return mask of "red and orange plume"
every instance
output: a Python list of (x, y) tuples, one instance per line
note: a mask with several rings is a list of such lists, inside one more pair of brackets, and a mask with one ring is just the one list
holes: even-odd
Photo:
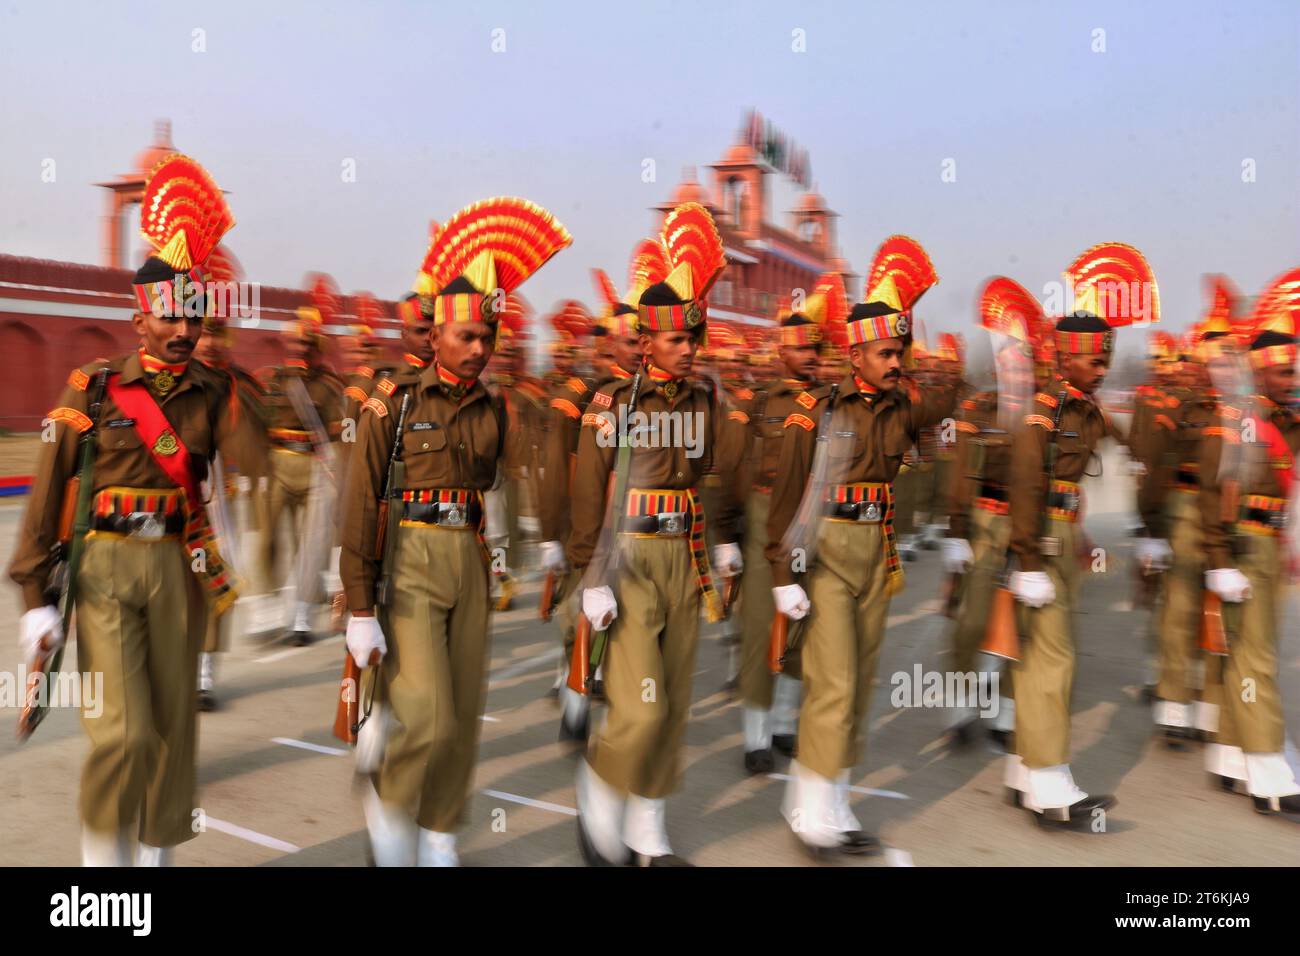
[(580, 338), (591, 334), (592, 324), (592, 316), (586, 308), (579, 300), (564, 300), (550, 318), (551, 325), (560, 335), (575, 338)]
[(986, 283), (981, 293), (979, 304), (980, 325), (991, 332), (1009, 336), (1024, 342), (1030, 342), (1036, 329), (1042, 324), (1045, 316), (1042, 306), (1034, 296), (1018, 283), (1006, 276), (996, 276)]
[(499, 322), (503, 329), (508, 330), (510, 334), (518, 336), (523, 334), (528, 320), (532, 313), (532, 308), (520, 293), (515, 292), (508, 294), (505, 298), (504, 306), (499, 315)]
[(1274, 332), (1294, 337), (1300, 336), (1300, 268), (1290, 270), (1275, 279), (1256, 301), (1251, 323), (1251, 340), (1264, 332)]
[(620, 304), (621, 300), (617, 290), (609, 276), (604, 270), (594, 267), (591, 271), (593, 282), (607, 313)]
[(527, 200), (510, 197), (498, 197), (478, 202), (454, 214), (432, 238), (420, 271), (429, 278), (434, 295), (463, 274), (480, 293), (488, 294), (498, 289), (510, 294), (556, 253), (571, 244), (572, 239), (565, 227), (547, 211)]
[(671, 270), (665, 249), (659, 241), (648, 238), (640, 241), (634, 249), (630, 260), (629, 271), (627, 304), (635, 306), (641, 294), (647, 287), (664, 281)]
[(916, 240), (904, 235), (894, 235), (887, 238), (878, 249), (866, 277), (864, 289), (864, 302), (882, 302), (899, 312), (908, 313), (925, 292), (940, 280), (928, 254)]
[(378, 300), (370, 292), (356, 292), (353, 296), (355, 317), (359, 323), (373, 329), (378, 327), (384, 320), (386, 316), (384, 311)]
[(176, 270), (184, 272), (204, 264), (220, 240), (236, 223), (221, 190), (202, 166), (190, 157), (175, 152), (161, 160), (149, 174), (141, 203), (141, 234), (155, 250), (154, 256)]
[(702, 300), (725, 268), (726, 260), (723, 243), (712, 216), (704, 206), (696, 202), (688, 202), (677, 206), (666, 216), (662, 229), (662, 242), (672, 271), (664, 280), (683, 301)]
[(309, 273), (303, 281), (308, 290), (308, 296), (311, 306), (317, 313), (317, 321), (322, 325), (333, 325), (341, 311), (341, 298), (337, 285), (330, 275), (323, 273)]
[(243, 278), (244, 272), (242, 267), (238, 260), (226, 245), (217, 245), (209, 255), (204, 270), (209, 281), (226, 282), (238, 282)]
[(1131, 245), (1111, 242), (1093, 246), (1080, 255), (1065, 271), (1064, 276), (1074, 292), (1076, 311), (1086, 311), (1098, 316), (1113, 328), (1128, 326), (1136, 322), (1153, 323), (1158, 322), (1160, 309), (1158, 290), (1152, 269), (1142, 254)]

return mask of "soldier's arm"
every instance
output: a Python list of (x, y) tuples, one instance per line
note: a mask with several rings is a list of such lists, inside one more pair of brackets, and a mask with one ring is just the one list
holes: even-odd
[(1168, 458), (1175, 441), (1174, 425), (1170, 419), (1162, 414), (1152, 420), (1149, 432), (1143, 445), (1145, 473), (1139, 476), (1137, 484), (1137, 499), (1138, 513), (1148, 537), (1163, 538), (1167, 536), (1164, 517), (1164, 511), (1173, 474)]
[(1232, 555), (1231, 538), (1235, 515), (1224, 517), (1225, 481), (1220, 472), (1225, 443), (1238, 441), (1234, 430), (1224, 428), (1217, 423), (1205, 429), (1199, 456), (1199, 493), (1197, 497), (1201, 520), (1202, 540), (1208, 568), (1217, 569), (1235, 566)]
[[(957, 434), (949, 494), (949, 520), (947, 536), (953, 538), (967, 538), (969, 534), (969, 511), (975, 496), (977, 479), (968, 474), (973, 457), (972, 450), (980, 426), (970, 420), (973, 415), (965, 415), (956, 424)], [(973, 399), (968, 410), (973, 412), (974, 403)]]
[(571, 496), (571, 473), (577, 450), (582, 412), (574, 396), (558, 394), (551, 401), (541, 438), (540, 463), (545, 479), (538, 483), (538, 506), (542, 541), (557, 541), (563, 531), (564, 509)]
[(265, 472), (265, 467), (269, 454), (269, 443), (265, 426), (255, 410), (251, 410), (233, 373), (215, 372), (225, 380), (216, 397), (222, 406), (218, 411), (215, 445), (225, 461), (237, 464), (240, 473), (256, 482)]
[(592, 403), (583, 415), (578, 442), (578, 451), (572, 489), (571, 514), (571, 530), (566, 552), (570, 567), (583, 569), (590, 563), (601, 532), (605, 517), (610, 475), (615, 461), (616, 429), (611, 420), (597, 413), (609, 410)]
[(379, 571), (379, 559), (375, 547), (378, 528), (379, 500), (383, 493), (388, 461), (395, 438), (397, 406), (376, 393), (363, 404), (357, 431), (357, 446), (353, 451), (343, 503), (340, 572), (349, 611), (370, 613), (374, 606), (374, 587)]
[[(21, 587), (25, 609), (30, 610), (47, 604), (45, 594), (54, 562), (51, 551), (58, 539), (59, 522), (68, 480), (76, 473), (78, 439), (90, 426), (87, 414), (89, 399), (85, 389), (94, 387), (90, 381), (80, 388), (71, 384), (63, 390), (57, 407), (51, 411), (42, 424), (42, 437), (52, 434), (54, 440), (42, 443), (35, 475), (9, 571), (11, 578)], [(77, 372), (69, 382), (81, 382)], [(82, 370), (82, 375), (92, 375), (93, 371)]]
[(1013, 438), (1009, 498), (1009, 509), (1012, 527), (1011, 546), (1018, 559), (1021, 571), (1034, 572), (1043, 570), (1040, 541), (1047, 489), (1046, 457), (1052, 421), (1043, 412), (1047, 410), (1039, 403), (1035, 414), (1029, 415), (1017, 429)]
[(920, 433), (923, 429), (941, 424), (946, 419), (951, 417), (956, 407), (957, 389), (955, 383), (922, 389), (914, 387), (909, 389), (910, 407), (909, 433), (914, 441), (918, 440)]
[[(806, 415), (795, 413), (787, 417), (783, 434), (781, 450), (773, 485), (768, 521), (765, 555), (771, 566), (774, 586), (784, 586), (794, 583), (794, 573), (790, 565), (790, 556), (785, 553), (782, 543), (787, 530), (797, 514), (805, 492), (816, 443), (816, 414), (820, 415), (820, 406)], [(812, 528), (809, 533), (816, 533), (816, 528)]]
[(748, 438), (749, 414), (746, 409), (720, 399), (712, 408), (711, 435), (714, 472), (719, 480), (716, 513), (707, 516), (717, 543), (735, 543), (739, 536), (739, 528), (743, 513), (745, 488), (744, 481), (745, 468), (744, 455)]

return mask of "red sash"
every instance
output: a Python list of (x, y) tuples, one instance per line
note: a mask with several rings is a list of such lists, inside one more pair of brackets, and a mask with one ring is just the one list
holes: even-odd
[(172, 482), (185, 492), (188, 508), (185, 536), (186, 551), (192, 555), (201, 552), (204, 560), (190, 563), (191, 569), (202, 584), (218, 615), (228, 609), (238, 597), (238, 591), (221, 557), (191, 465), (191, 454), (143, 382), (122, 383), (118, 374), (109, 377), (106, 392), (125, 415), (134, 420), (134, 428), (155, 461)]

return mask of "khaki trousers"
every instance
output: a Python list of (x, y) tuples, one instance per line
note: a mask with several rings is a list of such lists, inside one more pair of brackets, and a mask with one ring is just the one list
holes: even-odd
[(969, 541), (974, 561), (961, 582), (962, 594), (958, 617), (952, 633), (951, 670), (958, 672), (974, 671), (977, 654), (985, 638), (994, 589), (1006, 564), (1006, 556), (1010, 535), (1010, 518), (987, 509), (973, 507), (969, 517)]
[(282, 449), (273, 449), (270, 454), (267, 481), (267, 490), (261, 501), (263, 515), (259, 523), (263, 533), (260, 543), (260, 570), (264, 590), (274, 590), (278, 587), (277, 566), (279, 550), (279, 527), (282, 515), (287, 509), (291, 524), (291, 540), (296, 541), (301, 537), (311, 485), (314, 456)]
[(475, 530), (402, 525), (398, 530), (394, 559), (394, 599), (381, 619), (389, 651), (382, 662), (383, 696), (394, 720), (375, 785), (380, 799), (416, 819), (421, 828), (450, 833), (461, 823), (471, 781), (486, 690), (489, 609), (488, 570)]
[(861, 755), (872, 684), (882, 643), (890, 598), (886, 591), (887, 573), (883, 525), (820, 518), (817, 552), (804, 584), (812, 609), (804, 622), (801, 652), (804, 695), (799, 718), (798, 744), (799, 762), (823, 778), (834, 779), (841, 771), (854, 767)]
[(194, 838), (197, 661), (207, 619), (204, 597), (182, 545), (175, 539), (149, 542), (93, 533), (87, 542), (79, 575), (76, 614), (79, 671), (104, 677), (100, 700), (83, 699), (82, 722), (91, 744), (83, 767), (80, 806), (84, 827), (104, 835), (138, 825), (141, 842), (154, 847), (168, 847)]
[(1074, 673), (1076, 636), (1074, 631), (1073, 610), (1076, 583), (1079, 576), (1076, 549), (1077, 524), (1049, 519), (1046, 534), (1060, 541), (1059, 556), (1044, 556), (1044, 569), (1052, 580), (1056, 593), (1055, 601), (1040, 608), (1018, 607), (1017, 616), (1021, 640), (1021, 660), (1012, 668), (1016, 699), (1015, 749), (1028, 769), (1039, 769), (1069, 763), (1070, 703)]
[(1199, 634), (1204, 592), (1204, 563), (1197, 497), (1194, 493), (1176, 490), (1171, 493), (1169, 504), (1169, 541), (1173, 554), (1171, 567), (1162, 575), (1163, 593), (1159, 614), (1158, 636), (1159, 679), (1155, 694), (1159, 699), (1186, 704), (1194, 698), (1196, 662), (1200, 659)]
[[(744, 573), (741, 580), (740, 604), (742, 631), (739, 688), (745, 706), (762, 710), (769, 710), (773, 704), (774, 676), (769, 669), (768, 656), (771, 628), (776, 612), (772, 591), (773, 579), (769, 563), (764, 553), (771, 494), (755, 492), (750, 495), (746, 510), (746, 531), (744, 539)], [(799, 650), (795, 644), (788, 653), (783, 673), (798, 681), (801, 673)]]
[(1282, 557), (1278, 537), (1266, 534), (1245, 534), (1244, 553), (1238, 556), (1238, 568), (1249, 580), (1252, 594), (1238, 605), (1224, 604), (1229, 653), (1222, 661), (1222, 706), (1216, 741), (1222, 744), (1239, 747), (1246, 753), (1280, 753), (1284, 751), (1285, 731), (1280, 690), (1277, 683), (1280, 606), (1285, 592), (1279, 561)]
[(653, 799), (666, 797), (680, 786), (680, 752), (688, 718), (698, 635), (700, 599), (688, 538), (624, 534), (620, 543), (622, 565), (617, 583), (618, 616), (610, 627), (603, 665), (608, 716), (601, 730), (589, 740), (588, 761), (598, 776), (617, 791)]

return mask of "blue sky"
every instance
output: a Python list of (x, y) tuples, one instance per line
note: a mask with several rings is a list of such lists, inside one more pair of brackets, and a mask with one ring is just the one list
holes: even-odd
[[(905, 231), (929, 248), (942, 279), (919, 309), (931, 328), (968, 328), (982, 279), (1003, 272), (1038, 292), (1083, 248), (1106, 239), (1129, 242), (1146, 252), (1157, 274), (1168, 328), (1179, 329), (1202, 311), (1201, 274), (1225, 271), (1249, 294), (1300, 260), (1300, 4), (1293, 2), (825, 3), (695, 3), (40, 3), (0, 9), (1, 252), (99, 262), (103, 198), (92, 184), (129, 169), (157, 118), (170, 117), (176, 146), (202, 161), (228, 191), (239, 224), (227, 240), (255, 281), (296, 287), (309, 270), (329, 271), (343, 288), (394, 296), (408, 288), (424, 248), (427, 223), (486, 195), (524, 195), (557, 213), (576, 241), (522, 289), (537, 307), (568, 296), (595, 301), (587, 270), (601, 265), (622, 280), (629, 249), (653, 224), (648, 207), (668, 197), (686, 165), (712, 163), (732, 141), (745, 109), (755, 106), (809, 152), (816, 185), (838, 213), (840, 253), (860, 272), (883, 237)], [(42, 161), (55, 159), (56, 182), (41, 182)], [(641, 181), (645, 158), (656, 163), (657, 182)], [(343, 182), (343, 160), (356, 160), (356, 182)], [(946, 159), (956, 160), (956, 182), (940, 178)], [(806, 52), (791, 50), (794, 30), (803, 30)], [(505, 52), (493, 52), (494, 30), (504, 30)], [(1242, 182), (1244, 160), (1254, 160), (1254, 182)]]

